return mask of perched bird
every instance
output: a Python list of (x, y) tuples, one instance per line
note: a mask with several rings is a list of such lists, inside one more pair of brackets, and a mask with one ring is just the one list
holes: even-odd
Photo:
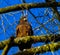
[[(21, 38), (22, 37), (29, 36), (33, 35), (33, 32), (32, 27), (27, 20), (26, 16), (22, 16), (20, 20), (20, 22), (18, 26), (16, 28), (16, 37), (20, 37)], [(31, 48), (31, 44), (29, 43), (25, 43), (27, 44), (22, 43), (19, 47), (22, 52), (25, 48), (26, 49)]]

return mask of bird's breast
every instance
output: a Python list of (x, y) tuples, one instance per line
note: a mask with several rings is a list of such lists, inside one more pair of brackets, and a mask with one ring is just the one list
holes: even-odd
[(18, 36), (22, 37), (27, 36), (29, 36), (31, 29), (30, 31), (31, 27), (28, 25), (20, 25), (19, 28)]

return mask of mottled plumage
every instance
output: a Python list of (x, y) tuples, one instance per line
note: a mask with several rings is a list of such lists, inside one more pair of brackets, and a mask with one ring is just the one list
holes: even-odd
[[(26, 17), (25, 16), (20, 19), (20, 24), (17, 26), (16, 31), (16, 36), (21, 38), (22, 37), (29, 36), (33, 35), (33, 31), (31, 26), (28, 22)], [(27, 49), (27, 48), (31, 48), (31, 44), (29, 43), (25, 43), (27, 44), (23, 44), (19, 46), (20, 50)]]

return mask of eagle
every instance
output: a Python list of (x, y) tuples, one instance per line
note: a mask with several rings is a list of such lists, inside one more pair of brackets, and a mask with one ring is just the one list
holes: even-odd
[[(33, 34), (33, 32), (32, 27), (27, 20), (26, 16), (22, 16), (20, 19), (19, 23), (16, 28), (16, 37), (23, 38), (21, 37), (32, 36)], [(25, 49), (31, 48), (31, 45), (33, 44), (29, 43), (24, 44), (26, 43), (22, 43), (19, 47), (20, 50), (23, 51)]]

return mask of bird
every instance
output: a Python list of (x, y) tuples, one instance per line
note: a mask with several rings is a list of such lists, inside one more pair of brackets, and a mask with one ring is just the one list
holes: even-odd
[[(27, 21), (27, 17), (26, 16), (22, 16), (20, 19), (19, 23), (16, 28), (16, 37), (23, 38), (21, 37), (32, 36), (33, 34), (33, 32), (31, 24)], [(24, 44), (26, 43), (21, 43), (23, 44), (19, 45), (19, 49), (22, 51), (25, 49), (31, 48), (31, 45), (33, 44), (29, 43)]]

